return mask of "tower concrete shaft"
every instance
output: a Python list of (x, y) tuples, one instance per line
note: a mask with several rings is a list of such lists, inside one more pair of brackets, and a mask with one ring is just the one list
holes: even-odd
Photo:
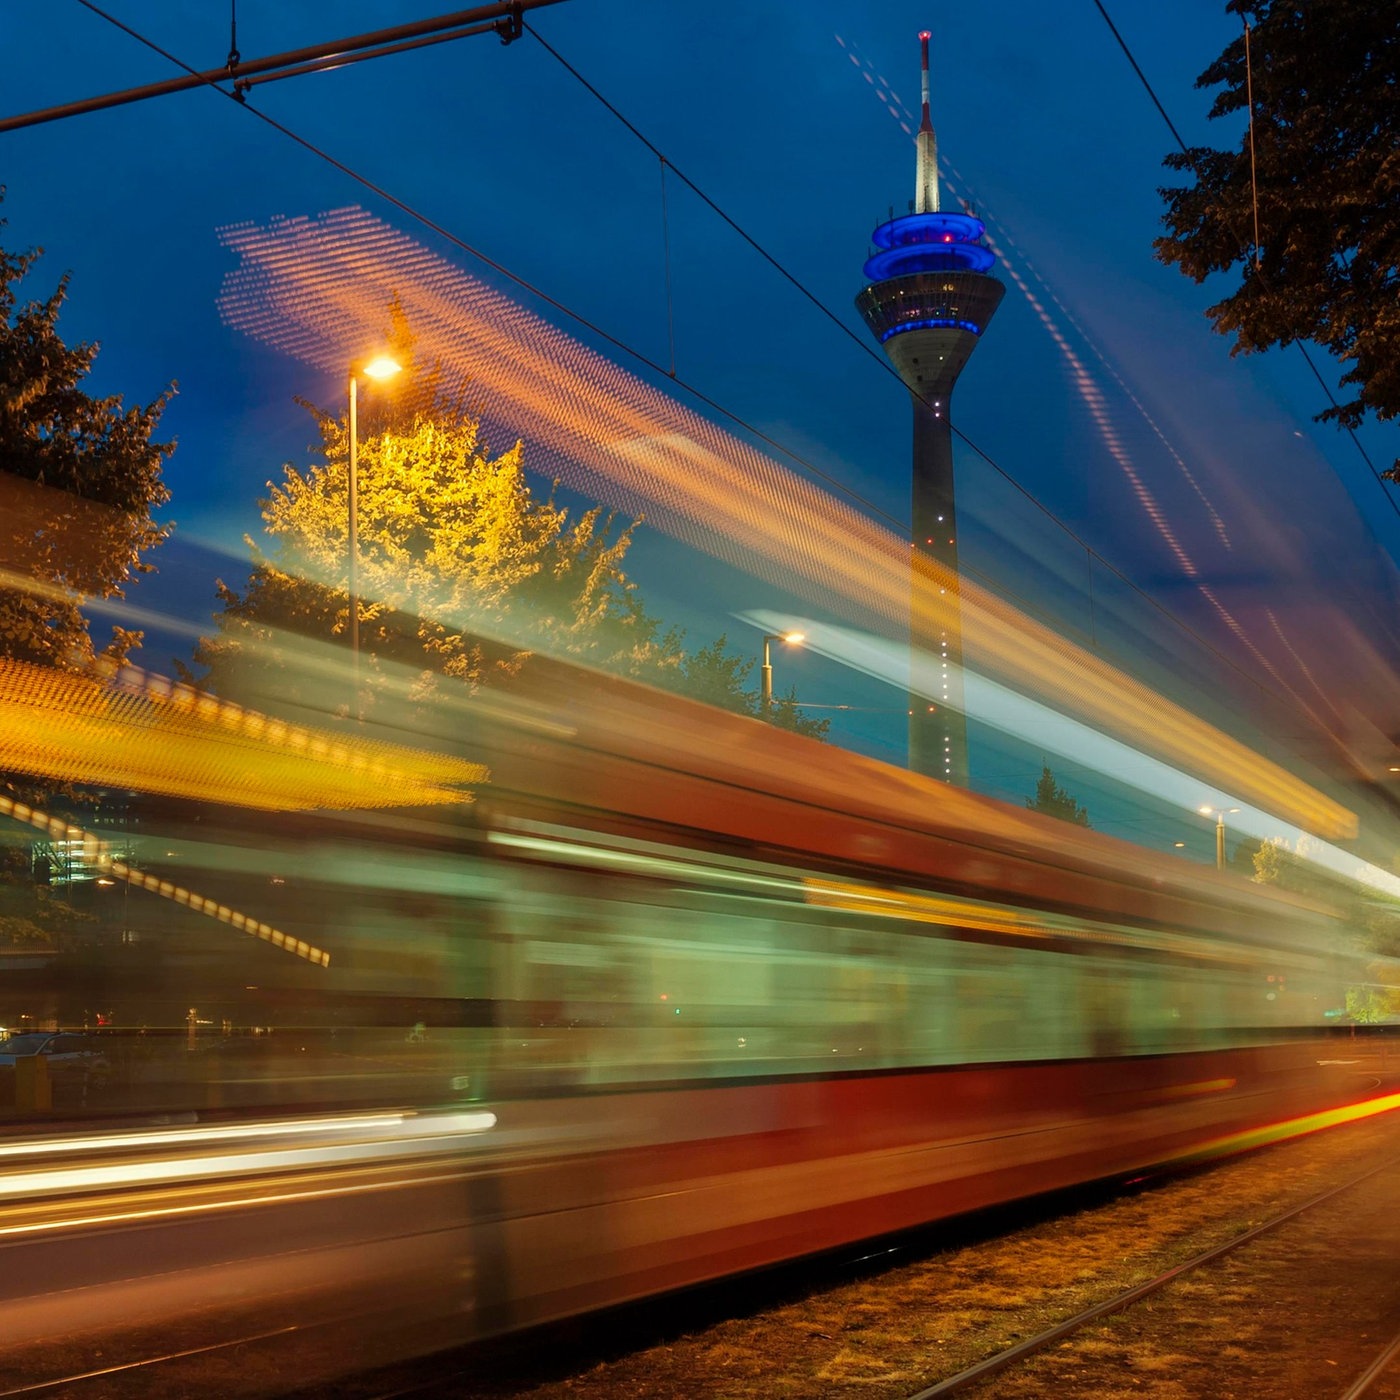
[(935, 140), (928, 108), (927, 33), (922, 35), (925, 101), (918, 145), (916, 208), (877, 227), (871, 237), (877, 249), (864, 266), (870, 282), (856, 298), (856, 306), (909, 390), (913, 406), (913, 453), (911, 507), (911, 686), (909, 700), (909, 765), (912, 770), (965, 786), (968, 775), (966, 724), (963, 699), (958, 547), (950, 407), (956, 381), (1005, 294), (1004, 284), (989, 274), (996, 256), (982, 244), (983, 223), (971, 215), (938, 210)]

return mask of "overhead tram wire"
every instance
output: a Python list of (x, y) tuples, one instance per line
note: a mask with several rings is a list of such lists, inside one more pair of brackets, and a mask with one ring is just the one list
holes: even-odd
[[(793, 449), (776, 440), (675, 373), (673, 352), (669, 370), (498, 262), (395, 195), (269, 115), (246, 103), (244, 92), (223, 87), (218, 78), (227, 78), (227, 71), (200, 72), (119, 19), (102, 10), (93, 0), (78, 0), (85, 7), (186, 72), (193, 80), (188, 87), (204, 85), (237, 102), (239, 106), (426, 228), (435, 233), (594, 334), (619, 351), (669, 379), (711, 409), (785, 457), (899, 532), (903, 522), (827, 473)], [(314, 70), (308, 66), (273, 75), (269, 77), (296, 76)], [(156, 84), (146, 96), (158, 96), (174, 89)], [(990, 585), (991, 579), (975, 570), (967, 570)], [(558, 0), (536, 0), (539, 4), (554, 3)], [(362, 57), (379, 57), (378, 51)], [(861, 340), (861, 348), (872, 354)], [(87, 111), (83, 103), (74, 106)], [(61, 115), (77, 115), (76, 110)], [(663, 172), (667, 163), (662, 155)]]
[[(572, 76), (645, 147), (653, 154), (735, 233), (881, 369), (905, 387), (896, 370), (867, 340), (856, 332), (689, 177), (653, 142), (527, 22), (522, 27)], [(980, 457), (1078, 545), (1098, 557), (1096, 551), (998, 463), (954, 426), (953, 431), (963, 443)], [(844, 486), (843, 491), (864, 505), (869, 505)], [(1101, 560), (1112, 572), (1118, 572), (1108, 560)], [(1123, 582), (1136, 589), (1132, 581), (1121, 575)], [(887, 512), (879, 511), (883, 519), (893, 519)]]
[[(528, 281), (408, 203), (270, 115), (247, 103), (246, 94), (220, 85), (228, 71), (201, 72), (90, 0), (77, 2), (188, 74), (194, 81), (181, 86), (211, 88), (408, 217), (560, 313), (624, 355), (685, 390), (692, 397), (860, 507), (903, 534), (903, 522), (655, 360)], [(1307, 711), (1298, 696), (1278, 694), (1174, 614), (1084, 540), (970, 438), (954, 426), (956, 436), (1093, 559), (1225, 667), (1262, 692)], [(898, 378), (895, 370), (780, 264), (702, 192), (562, 58), (554, 56), (681, 179), (811, 300), (888, 373)], [(75, 115), (77, 109), (57, 114)]]
[[(1202, 171), (1126, 42), (1106, 10), (1102, 0), (1093, 0), (1094, 4), (1168, 129), (1202, 187), (1209, 187)], [(1385, 486), (1382, 474), (1376, 467), (1353, 428), (1342, 424), (1361, 458), (1371, 472), (1393, 511), (1400, 517), (1400, 502), (1393, 491)], [(1340, 407), (1331, 388), (1324, 379), (1303, 341), (1296, 338), (1292, 343), (1297, 347), (1333, 409), (1340, 411)], [(1273, 291), (1262, 266), (1256, 263), (1258, 276), (1264, 292)], [(1238, 239), (1239, 230), (1231, 222), (1230, 233)], [(1256, 238), (1255, 251), (1257, 259), (1258, 247)]]

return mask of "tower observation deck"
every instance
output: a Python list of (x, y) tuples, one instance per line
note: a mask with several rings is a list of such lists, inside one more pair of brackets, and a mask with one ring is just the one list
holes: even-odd
[(876, 250), (863, 266), (869, 283), (856, 298), (856, 306), (910, 392), (913, 408), (911, 665), (917, 674), (936, 676), (934, 687), (914, 684), (910, 692), (909, 767), (963, 786), (967, 781), (967, 749), (961, 678), (962, 652), (958, 590), (958, 561), (950, 405), (954, 385), (1004, 296), (1005, 286), (990, 274), (996, 256), (982, 244), (983, 223), (971, 214), (939, 210), (936, 139), (930, 116), (928, 55), (929, 33), (921, 33), (923, 115), (917, 139), (917, 192), (910, 213), (879, 225), (871, 236)]

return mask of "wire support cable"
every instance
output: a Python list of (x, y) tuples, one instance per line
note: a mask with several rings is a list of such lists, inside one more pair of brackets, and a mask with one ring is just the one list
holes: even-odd
[(185, 76), (93, 97), (37, 111), (0, 118), (0, 132), (11, 131), (191, 89), (231, 79), (236, 94), (245, 92), (254, 84), (346, 66), (353, 63), (486, 32), (496, 32), (506, 44), (520, 36), (523, 10), (561, 2), (557, 0), (501, 0), (474, 9), (386, 28), (244, 62), (236, 44), (236, 7), (231, 10), (230, 52), (224, 68), (199, 71), (169, 55), (125, 25), (91, 5), (87, 7), (185, 70)]
[(790, 461), (799, 465), (810, 475), (902, 534), (905, 524), (876, 503), (865, 498), (790, 447), (771, 436), (660, 363), (515, 272), (428, 215), (265, 112), (243, 101), (241, 95), (223, 86), (214, 76), (203, 74), (126, 23), (106, 12), (92, 0), (77, 2), (200, 81), (398, 211), (584, 329), (624, 355), (687, 391), (694, 399)]

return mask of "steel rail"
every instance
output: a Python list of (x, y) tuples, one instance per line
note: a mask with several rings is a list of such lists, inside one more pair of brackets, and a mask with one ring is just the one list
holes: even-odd
[[(0, 132), (12, 131), (212, 84), (233, 82), (235, 92), (243, 92), (260, 75), (292, 76), (401, 51), (418, 45), (403, 42), (434, 35), (441, 42), (493, 30), (508, 44), (522, 34), (524, 13), (562, 0), (499, 0), (493, 3), (432, 18), (402, 24), (208, 70), (0, 119)], [(277, 70), (297, 68), (296, 72), (281, 73)]]
[(62, 1386), (67, 1394), (74, 1385), (93, 1382), (125, 1373), (129, 1374), (149, 1367), (211, 1354), (249, 1344), (289, 1335), (303, 1329), (295, 1323), (255, 1334), (179, 1350), (152, 1357), (141, 1358), (79, 1373), (25, 1383), (15, 1387), (0, 1390), (0, 1400), (53, 1392)]
[[(991, 1356), (936, 1384), (909, 1396), (907, 1400), (933, 1400), (958, 1393), (1043, 1350), (1096, 1321), (1122, 1310), (1158, 1291), (1182, 1275), (1215, 1261), (1313, 1208), (1355, 1187), (1395, 1165), (1393, 1160), (1387, 1160), (1345, 1183), (1331, 1188), (1230, 1240), (1167, 1270), (1151, 1279), (1104, 1302), (1082, 1311), (1051, 1328)], [(1395, 1348), (1400, 1348), (1400, 1338), (1396, 1338)]]
[(1387, 1370), (1392, 1362), (1400, 1352), (1400, 1333), (1395, 1337), (1345, 1393), (1340, 1400), (1359, 1400), (1370, 1391), (1371, 1387)]

